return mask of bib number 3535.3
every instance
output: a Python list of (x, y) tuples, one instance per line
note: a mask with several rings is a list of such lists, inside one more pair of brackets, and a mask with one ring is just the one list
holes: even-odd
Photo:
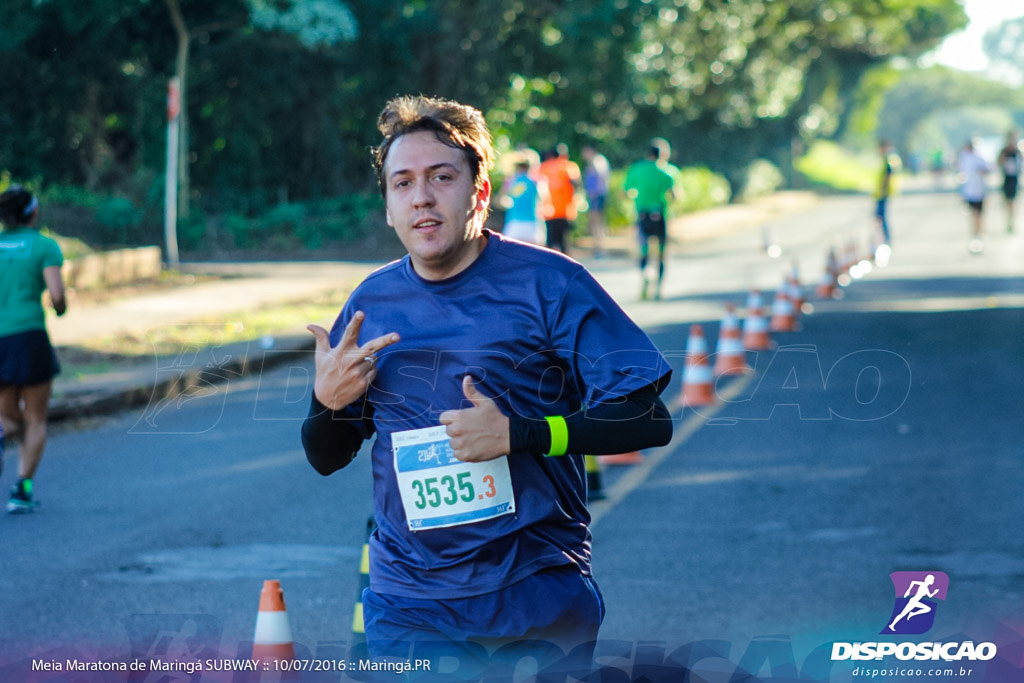
[(483, 463), (466, 463), (454, 458), (444, 426), (429, 428), (399, 432), (392, 435), (394, 462), (400, 493), (410, 530), (417, 531), (477, 522), (516, 511), (507, 458), (503, 457)]

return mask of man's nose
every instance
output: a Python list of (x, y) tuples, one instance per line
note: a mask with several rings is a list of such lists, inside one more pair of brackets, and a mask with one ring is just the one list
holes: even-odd
[(425, 179), (420, 182), (416, 183), (413, 194), (413, 198), (414, 206), (419, 207), (433, 205), (435, 200), (433, 191), (428, 181)]

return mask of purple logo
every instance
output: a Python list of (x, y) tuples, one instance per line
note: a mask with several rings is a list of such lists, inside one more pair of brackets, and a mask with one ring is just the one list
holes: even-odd
[(934, 624), (937, 600), (945, 600), (949, 582), (948, 574), (938, 571), (901, 571), (890, 574), (895, 593), (895, 604), (888, 623), (882, 634), (893, 634), (914, 635), (926, 633)]

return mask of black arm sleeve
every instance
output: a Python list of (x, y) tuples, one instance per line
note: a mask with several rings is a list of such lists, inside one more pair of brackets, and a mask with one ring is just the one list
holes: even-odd
[(319, 474), (326, 476), (346, 466), (354, 459), (364, 440), (363, 435), (351, 419), (340, 419), (340, 412), (329, 409), (317, 400), (314, 394), (308, 415), (304, 420), (301, 430), (301, 440), (308, 461)]
[[(673, 425), (670, 413), (658, 394), (655, 385), (649, 385), (626, 396), (623, 400), (589, 407), (565, 419), (568, 432), (568, 453), (599, 455), (619, 454), (667, 444), (672, 439)], [(524, 451), (547, 454), (551, 447), (550, 429), (546, 420), (510, 416), (510, 447), (513, 452)]]

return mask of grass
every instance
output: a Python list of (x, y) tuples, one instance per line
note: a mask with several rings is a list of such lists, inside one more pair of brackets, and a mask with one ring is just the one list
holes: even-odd
[(145, 335), (127, 334), (114, 335), (90, 341), (82, 345), (84, 349), (120, 357), (177, 355), (188, 349), (227, 345), (242, 342), (261, 340), (265, 337), (283, 334), (307, 334), (306, 325), (312, 322), (329, 325), (337, 315), (348, 296), (349, 291), (335, 290), (312, 301), (270, 306), (254, 310), (245, 310), (231, 314), (202, 317), (191, 323), (178, 325), (163, 325), (148, 331)]
[(848, 192), (871, 192), (878, 181), (881, 162), (878, 156), (854, 154), (834, 143), (826, 141), (817, 141), (810, 149), (806, 155), (797, 160), (795, 166), (812, 184)]
[(120, 358), (113, 354), (94, 352), (76, 347), (66, 347), (59, 350), (59, 358), (63, 374), (75, 380), (81, 379), (89, 376), (105, 374), (115, 371), (125, 363), (126, 359)]
[(73, 347), (62, 347), (57, 352), (66, 376), (76, 379), (113, 372), (128, 365), (144, 362), (151, 363), (154, 356), (173, 357), (211, 347), (221, 347), (244, 342), (258, 342), (280, 335), (311, 335), (305, 328), (310, 323), (320, 324), (329, 328), (349, 295), (351, 289), (339, 289), (324, 293), (312, 300), (272, 305), (253, 310), (244, 310), (229, 314), (203, 317), (188, 324), (164, 325), (142, 334), (117, 334), (91, 340)]

